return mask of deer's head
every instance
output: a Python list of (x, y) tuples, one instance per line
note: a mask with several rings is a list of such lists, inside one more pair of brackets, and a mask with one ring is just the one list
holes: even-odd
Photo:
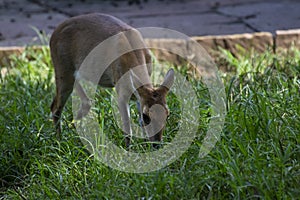
[(166, 96), (174, 82), (174, 70), (170, 69), (167, 73), (162, 84), (155, 88), (151, 84), (147, 84), (142, 86), (137, 89), (140, 97), (140, 102), (141, 108), (140, 110), (142, 118), (142, 124), (145, 130), (148, 135), (150, 141), (155, 142), (160, 142), (162, 139), (162, 133), (164, 129), (169, 112), (166, 100)]

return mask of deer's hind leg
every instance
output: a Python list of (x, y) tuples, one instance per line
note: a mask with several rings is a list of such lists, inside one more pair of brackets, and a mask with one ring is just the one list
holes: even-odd
[(67, 101), (73, 90), (75, 79), (72, 75), (70, 76), (64, 77), (63, 80), (59, 74), (57, 74), (56, 77), (56, 94), (52, 102), (51, 107), (52, 116), (53, 120), (56, 130), (57, 136), (60, 137), (61, 135), (61, 125), (60, 120), (62, 111)]
[(75, 82), (75, 87), (76, 91), (79, 96), (81, 101), (81, 105), (80, 109), (77, 114), (76, 119), (80, 119), (86, 115), (87, 115), (91, 107), (90, 100), (86, 94), (84, 90), (81, 85), (77, 82)]

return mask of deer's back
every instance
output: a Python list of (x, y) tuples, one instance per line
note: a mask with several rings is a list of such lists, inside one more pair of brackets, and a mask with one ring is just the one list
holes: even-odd
[(61, 56), (68, 59), (72, 61), (73, 67), (78, 68), (84, 59), (93, 48), (103, 41), (111, 36), (123, 31), (125, 31), (133, 28), (125, 23), (116, 18), (112, 16), (96, 13), (94, 13), (71, 18), (65, 21), (56, 28), (51, 37), (50, 42), (51, 55), (53, 60), (59, 60)]

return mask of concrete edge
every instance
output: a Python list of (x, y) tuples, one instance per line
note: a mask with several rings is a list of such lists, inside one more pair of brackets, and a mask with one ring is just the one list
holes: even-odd
[(9, 63), (10, 58), (9, 60), (10, 55), (15, 54), (21, 54), (25, 49), (25, 47), (17, 46), (13, 46), (9, 47), (0, 47), (0, 67), (5, 64)]
[(298, 49), (300, 49), (300, 29), (292, 29), (290, 30), (277, 30), (274, 44), (277, 53), (278, 52), (285, 51), (292, 47), (294, 47)]
[[(192, 39), (196, 41), (203, 46), (204, 49), (209, 52), (217, 51), (220, 47), (229, 50), (233, 55), (237, 56), (239, 52), (241, 47), (247, 51), (253, 49), (259, 52), (263, 52), (269, 49), (273, 50), (274, 53), (288, 50), (289, 48), (293, 46), (300, 49), (300, 29), (293, 29), (289, 30), (277, 30), (274, 36), (271, 32), (263, 32), (249, 33), (228, 35), (210, 36), (206, 36), (192, 37)], [(15, 46), (10, 47), (0, 47), (0, 66), (4, 65), (9, 63), (9, 59), (10, 55), (14, 54), (18, 54), (22, 53), (25, 49), (25, 47)], [(169, 47), (176, 48), (181, 48), (183, 44), (181, 40), (175, 39), (146, 39), (146, 43), (151, 46), (155, 47), (159, 47), (167, 44)], [(154, 53), (164, 60), (171, 61), (177, 63), (178, 59), (178, 56), (166, 51), (154, 51)], [(37, 45), (35, 48), (39, 48)]]

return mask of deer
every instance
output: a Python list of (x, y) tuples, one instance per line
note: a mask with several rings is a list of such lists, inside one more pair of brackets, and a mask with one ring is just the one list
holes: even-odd
[[(137, 30), (114, 16), (100, 13), (93, 13), (72, 17), (59, 24), (52, 34), (50, 40), (50, 52), (55, 74), (56, 93), (51, 104), (51, 110), (53, 122), (58, 136), (61, 136), (61, 124), (60, 120), (63, 109), (74, 88), (80, 98), (81, 106), (75, 119), (80, 119), (88, 113), (91, 107), (90, 100), (80, 83), (76, 82), (76, 77), (81, 65), (90, 52), (100, 43), (117, 34), (123, 35), (120, 40), (126, 40), (127, 43), (120, 41), (120, 45), (130, 45), (134, 42), (144, 43), (143, 39)], [(137, 101), (140, 122), (145, 131), (148, 126), (156, 127), (156, 133), (148, 134), (148, 139), (153, 143), (153, 147), (157, 147), (162, 140), (162, 135), (169, 112), (166, 101), (166, 97), (174, 81), (174, 70), (170, 69), (166, 74), (162, 83), (158, 86), (154, 87), (150, 80), (152, 69), (152, 56), (150, 50), (145, 47), (140, 49), (135, 49), (120, 56), (117, 60), (113, 62), (106, 68), (96, 84), (101, 87), (108, 88), (116, 88), (118, 107), (122, 122), (122, 128), (125, 138), (125, 144), (127, 148), (130, 146), (132, 130), (130, 123), (130, 118), (128, 94), (128, 87), (135, 92), (132, 95)], [(130, 38), (126, 34), (122, 34), (127, 31), (131, 31), (134, 36)], [(121, 81), (123, 75), (126, 74), (130, 77)], [(160, 111), (155, 110), (155, 105), (159, 105)], [(138, 67), (138, 70), (133, 70)]]

